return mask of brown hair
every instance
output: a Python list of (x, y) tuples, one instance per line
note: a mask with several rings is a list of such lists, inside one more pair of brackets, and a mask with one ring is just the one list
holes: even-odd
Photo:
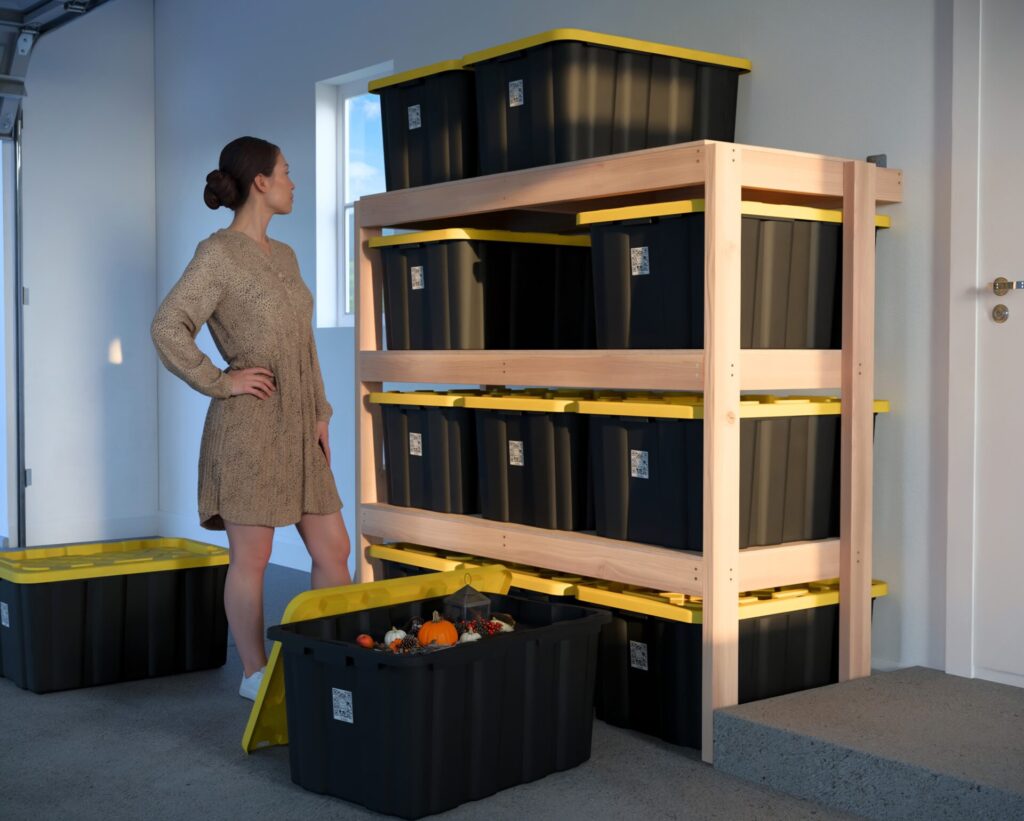
[(271, 176), (280, 151), (276, 145), (259, 138), (246, 136), (234, 140), (225, 146), (220, 155), (218, 168), (207, 175), (203, 198), (208, 208), (215, 209), (223, 206), (236, 211), (247, 200), (254, 179), (258, 175)]

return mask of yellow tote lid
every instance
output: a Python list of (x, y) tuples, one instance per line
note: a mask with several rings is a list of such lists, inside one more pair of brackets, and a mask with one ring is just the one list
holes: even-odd
[(371, 545), (367, 550), (367, 555), (371, 558), (390, 561), (439, 572), (451, 571), (460, 566), (459, 562), (438, 555), (426, 549), (407, 545)]
[[(604, 397), (592, 400), (580, 400), (577, 404), (577, 412), (594, 415), (621, 416), (696, 420), (704, 418), (703, 396), (691, 394), (665, 394), (633, 397), (621, 399)], [(792, 397), (778, 397), (767, 395), (747, 395), (740, 398), (740, 418), (762, 418), (831, 415), (838, 415), (841, 411), (841, 401), (836, 397), (798, 396)], [(874, 400), (874, 413), (887, 413), (891, 409), (888, 400)]]
[(468, 408), (491, 410), (499, 410), (529, 412), (576, 412), (578, 405), (579, 397), (575, 397), (553, 394), (549, 396), (526, 395), (519, 393), (465, 397), (464, 406)]
[[(664, 599), (666, 595), (643, 590), (617, 590), (610, 586), (584, 584), (577, 587), (576, 596), (579, 601), (592, 603), (630, 612), (658, 617), (673, 621), (692, 624), (702, 624), (702, 602), (700, 597), (688, 597), (683, 605)], [(738, 600), (739, 619), (743, 620), (836, 604), (840, 601), (838, 579), (813, 585), (797, 585), (753, 593), (741, 593)], [(883, 597), (889, 592), (886, 582), (873, 581), (871, 593), (873, 598)]]
[(368, 85), (368, 92), (377, 93), (384, 88), (424, 78), (445, 72), (466, 70), (462, 60), (457, 59), (444, 61), (418, 68), (405, 71), (370, 81)]
[(747, 59), (625, 37), (605, 34), (572, 28), (559, 28), (466, 55), (462, 60), (463, 66), (468, 66), (519, 51), (554, 42), (565, 41), (580, 42), (618, 49), (677, 58), (695, 62), (738, 69), (745, 73), (752, 69), (751, 62)]
[(413, 406), (424, 407), (461, 407), (466, 397), (465, 394), (428, 391), (395, 391), (391, 392), (371, 392), (368, 399), (372, 404)]
[[(692, 213), (700, 213), (705, 211), (705, 199), (700, 199), (685, 200), (591, 211), (578, 213), (576, 221), (579, 226), (630, 220), (682, 215)], [(742, 215), (832, 223), (842, 223), (844, 213), (840, 210), (813, 208), (804, 206), (784, 205), (751, 201), (742, 201), (741, 206)], [(891, 228), (891, 218), (887, 215), (878, 214), (875, 218), (875, 227), (880, 228)]]
[(227, 565), (229, 556), (227, 549), (186, 539), (170, 538), (155, 538), (96, 543), (87, 543), (0, 552), (0, 578), (18, 584), (27, 584), (82, 580), (94, 578)]
[(368, 242), (369, 247), (374, 248), (422, 244), (434, 242), (461, 240), (473, 240), (510, 243), (552, 245), (582, 247), (591, 247), (591, 238), (587, 235), (563, 235), (546, 233), (452, 228), (373, 237)]

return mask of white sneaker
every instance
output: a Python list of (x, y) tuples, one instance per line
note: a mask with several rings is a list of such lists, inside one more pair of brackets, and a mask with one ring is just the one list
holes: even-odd
[(243, 676), (239, 690), (239, 695), (252, 701), (255, 701), (259, 691), (265, 667), (261, 669), (249, 676)]

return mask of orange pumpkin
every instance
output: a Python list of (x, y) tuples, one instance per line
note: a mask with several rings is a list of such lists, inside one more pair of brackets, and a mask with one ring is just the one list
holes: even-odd
[(423, 624), (417, 636), (420, 644), (425, 646), (434, 643), (444, 646), (448, 646), (456, 644), (458, 640), (458, 635), (455, 625), (451, 622), (440, 617), (438, 611), (434, 611), (432, 620)]

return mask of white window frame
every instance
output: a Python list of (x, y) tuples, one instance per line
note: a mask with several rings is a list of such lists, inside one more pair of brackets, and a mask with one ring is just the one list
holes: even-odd
[(393, 61), (388, 61), (317, 83), (315, 91), (316, 99), (316, 327), (354, 327), (355, 311), (347, 311), (347, 296), (350, 289), (354, 292), (354, 272), (350, 278), (347, 268), (347, 245), (350, 240), (345, 211), (351, 206), (346, 189), (345, 165), (347, 130), (345, 126), (345, 100), (366, 94), (369, 80), (394, 73)]

